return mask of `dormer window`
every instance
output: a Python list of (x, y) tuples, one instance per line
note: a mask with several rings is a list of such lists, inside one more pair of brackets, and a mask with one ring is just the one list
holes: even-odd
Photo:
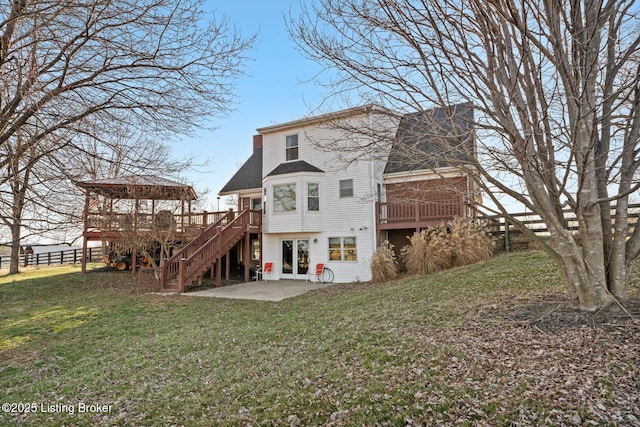
[(298, 134), (293, 134), (295, 135), (290, 135), (286, 136), (286, 160), (289, 161), (298, 159)]

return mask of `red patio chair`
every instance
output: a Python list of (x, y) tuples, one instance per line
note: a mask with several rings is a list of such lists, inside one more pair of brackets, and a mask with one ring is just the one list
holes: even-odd
[(319, 281), (320, 281), (324, 268), (325, 264), (321, 263), (317, 264), (316, 265), (315, 271), (312, 270), (308, 270), (306, 282), (307, 280), (308, 282), (309, 276), (311, 276), (311, 280), (315, 283)]
[(273, 263), (269, 262), (265, 263), (263, 268), (260, 268), (256, 269), (255, 275), (255, 279), (256, 281), (260, 280), (260, 276), (263, 280), (268, 280), (266, 276), (264, 275), (271, 275), (273, 271)]

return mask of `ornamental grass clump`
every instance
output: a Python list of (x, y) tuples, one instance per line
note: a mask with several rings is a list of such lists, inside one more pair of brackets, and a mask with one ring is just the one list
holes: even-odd
[(411, 244), (402, 248), (401, 253), (404, 262), (408, 272), (414, 274), (422, 275), (436, 272), (451, 267), (449, 265), (451, 258), (447, 232), (444, 227), (424, 229), (419, 233), (414, 233), (409, 239)]
[(388, 242), (390, 241), (385, 241), (382, 246), (378, 247), (374, 252), (371, 259), (371, 263), (372, 279), (374, 283), (379, 283), (398, 278), (397, 277), (397, 263), (393, 245)]
[(408, 271), (413, 274), (423, 275), (454, 267), (475, 263), (490, 258), (493, 252), (494, 243), (492, 239), (487, 233), (484, 226), (476, 223), (469, 219), (457, 218), (447, 226), (436, 227), (426, 229), (409, 237), (410, 245), (405, 246), (401, 251), (403, 259)]
[(494, 241), (487, 231), (484, 225), (467, 218), (456, 218), (451, 224), (449, 238), (452, 258), (451, 262), (452, 266), (463, 266), (487, 260), (491, 257), (494, 247)]

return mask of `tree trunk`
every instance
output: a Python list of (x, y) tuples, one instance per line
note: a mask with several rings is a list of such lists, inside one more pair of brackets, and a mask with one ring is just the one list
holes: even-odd
[(21, 229), (19, 225), (12, 224), (10, 227), (11, 235), (11, 256), (10, 261), (9, 274), (18, 274), (19, 272), (20, 251)]
[[(584, 207), (579, 218), (580, 235), (582, 242), (582, 253), (577, 253), (576, 263), (579, 282), (578, 287), (578, 293), (581, 310), (590, 311), (595, 311), (606, 307), (615, 301), (613, 295), (609, 292), (605, 259), (605, 250), (602, 243), (604, 233), (601, 220), (600, 207), (596, 202)], [(592, 195), (587, 191), (583, 191), (581, 195)], [(585, 187), (590, 181), (584, 180)]]

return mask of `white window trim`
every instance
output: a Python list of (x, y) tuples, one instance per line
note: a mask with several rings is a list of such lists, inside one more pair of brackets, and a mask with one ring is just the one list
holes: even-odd
[[(298, 134), (297, 133), (295, 134), (286, 135), (285, 138), (285, 161), (296, 161), (300, 159), (299, 147), (300, 147)], [(296, 138), (296, 145), (294, 146), (289, 147), (288, 142), (289, 138), (295, 136)], [(295, 158), (289, 158), (289, 153), (291, 149), (292, 151), (295, 147), (296, 153), (296, 154)]]
[[(353, 263), (358, 261), (358, 247), (357, 240), (356, 236), (330, 236), (328, 239), (328, 246), (327, 248), (328, 252), (329, 262), (340, 262)], [(356, 255), (355, 260), (345, 260), (345, 247), (344, 243), (345, 239), (350, 239), (350, 238), (354, 239), (355, 245), (355, 251)], [(331, 250), (330, 243), (331, 239), (340, 239), (340, 260), (335, 260), (331, 259)]]
[[(297, 183), (284, 183), (282, 184), (274, 184), (271, 189), (272, 199), (273, 197), (271, 208), (273, 214), (284, 214), (289, 213), (296, 212), (297, 208), (297, 198), (298, 200)], [(292, 186), (293, 190), (294, 197), (293, 204), (293, 209), (289, 210), (276, 210), (275, 206), (276, 200), (275, 193), (277, 187), (284, 187), (287, 186)]]
[[(320, 183), (316, 182), (307, 182), (307, 186), (306, 187), (307, 191), (306, 198), (306, 208), (307, 212), (312, 212), (316, 213), (316, 212), (320, 213)], [(313, 210), (309, 209), (309, 201), (310, 197), (313, 197), (317, 199), (318, 203), (318, 208), (317, 210)], [(310, 185), (314, 183), (317, 187), (317, 196), (310, 196), (309, 189), (309, 185)]]
[[(339, 198), (347, 198), (354, 197), (355, 192), (354, 187), (354, 183), (352, 178), (347, 179), (341, 180), (339, 182)], [(342, 195), (342, 192), (343, 188), (341, 187), (341, 183), (346, 182), (347, 182), (350, 181), (351, 183), (351, 194), (349, 195)]]

